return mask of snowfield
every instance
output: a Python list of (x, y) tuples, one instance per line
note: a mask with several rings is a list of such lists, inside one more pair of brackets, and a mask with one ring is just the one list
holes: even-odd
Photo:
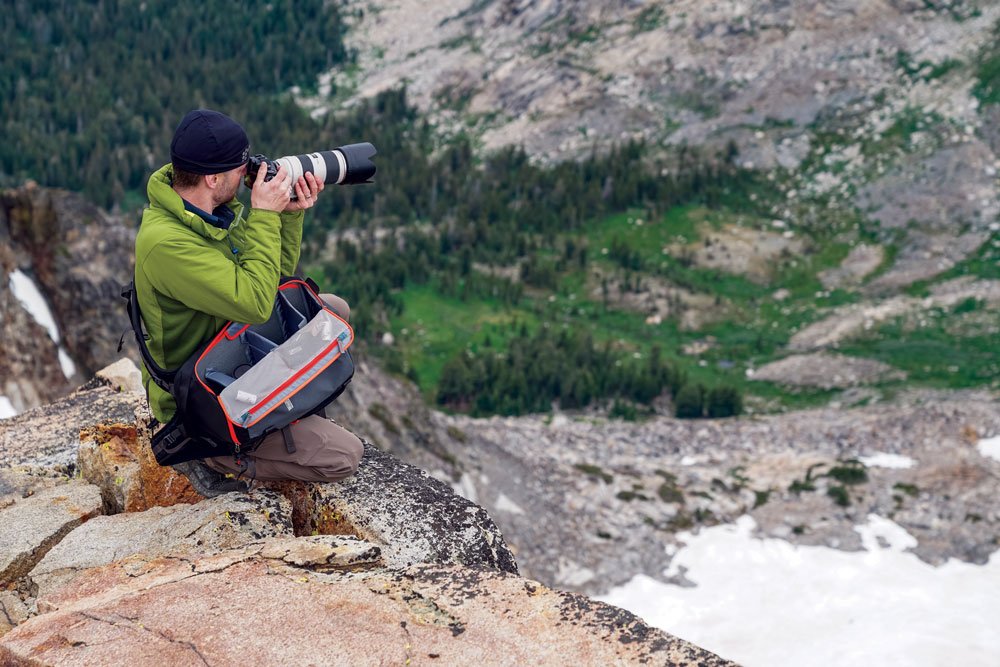
[(598, 598), (630, 610), (655, 626), (750, 667), (780, 665), (995, 665), (1000, 652), (1000, 636), (994, 623), (1000, 611), (1000, 557), (995, 553), (985, 567), (952, 560), (937, 569), (905, 551), (917, 541), (896, 523), (871, 514), (866, 525), (857, 526), (865, 551), (845, 552), (824, 547), (799, 547), (778, 539), (753, 538), (754, 519), (744, 515), (736, 523), (704, 529), (698, 535), (681, 534), (685, 546), (678, 551), (665, 577), (682, 575), (695, 584), (694, 588), (667, 584), (642, 575)]

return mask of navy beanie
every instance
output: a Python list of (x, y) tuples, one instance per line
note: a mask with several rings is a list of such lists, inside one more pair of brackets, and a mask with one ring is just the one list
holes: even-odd
[(175, 168), (192, 173), (206, 175), (229, 171), (247, 163), (249, 155), (249, 142), (246, 132), (240, 124), (220, 112), (204, 109), (189, 111), (177, 126), (170, 148), (172, 162)]

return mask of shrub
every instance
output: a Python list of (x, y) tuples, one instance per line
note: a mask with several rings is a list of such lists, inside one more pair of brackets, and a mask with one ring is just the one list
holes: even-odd
[(742, 398), (740, 393), (735, 387), (729, 386), (720, 387), (714, 388), (708, 392), (707, 401), (707, 408), (708, 416), (714, 418), (724, 418), (738, 415), (742, 413)]
[(705, 391), (701, 384), (690, 383), (683, 386), (678, 393), (675, 399), (675, 413), (678, 418), (700, 418), (704, 416), (704, 397)]

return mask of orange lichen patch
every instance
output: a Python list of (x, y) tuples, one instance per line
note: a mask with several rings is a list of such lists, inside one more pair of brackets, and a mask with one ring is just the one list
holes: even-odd
[(965, 425), (961, 430), (961, 436), (967, 443), (975, 445), (978, 441), (980, 436), (976, 428), (970, 425)]
[(148, 428), (137, 429), (135, 425), (116, 423), (103, 423), (81, 430), (81, 445), (80, 465), (84, 477), (102, 489), (102, 495), (112, 511), (139, 512), (155, 506), (170, 506), (183, 503), (192, 504), (201, 501), (203, 497), (196, 493), (184, 476), (178, 474), (171, 468), (158, 465), (150, 447)]
[(126, 495), (125, 512), (142, 511), (154, 506), (170, 506), (183, 503), (192, 504), (202, 501), (203, 497), (197, 493), (184, 476), (177, 473), (170, 467), (159, 466), (148, 443), (139, 443), (134, 452), (139, 468), (133, 486)]
[(262, 488), (269, 488), (283, 495), (291, 502), (293, 530), (296, 536), (304, 536), (320, 534), (351, 535), (364, 539), (353, 525), (340, 513), (322, 504), (319, 500), (315, 483), (296, 481), (270, 481), (261, 484)]
[(132, 453), (135, 449), (135, 445), (137, 438), (137, 432), (135, 426), (117, 423), (101, 424), (81, 429), (80, 434), (80, 441), (92, 441), (101, 448), (103, 456), (110, 462), (119, 459), (124, 462), (135, 460)]
[(316, 522), (315, 531), (319, 534), (340, 535), (338, 534), (351, 535), (362, 538), (354, 526), (338, 511), (332, 508), (326, 506), (318, 507), (316, 514)]

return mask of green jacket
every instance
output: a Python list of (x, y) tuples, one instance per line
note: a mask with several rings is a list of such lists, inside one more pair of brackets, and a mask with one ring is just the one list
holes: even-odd
[[(144, 212), (136, 240), (135, 288), (144, 324), (149, 336), (147, 344), (154, 361), (165, 369), (176, 369), (206, 341), (212, 338), (228, 320), (246, 323), (260, 323), (269, 319), (280, 276), (294, 274), (299, 259), (304, 212), (283, 213), (254, 209), (243, 219), (243, 205), (236, 198), (226, 204), (237, 216), (227, 231), (210, 225), (199, 216), (185, 209), (182, 198), (173, 190), (171, 165), (167, 164), (152, 175), (146, 187), (150, 205)], [(152, 382), (143, 367), (143, 380), (153, 415), (162, 423), (168, 422), (177, 409), (173, 397)]]

